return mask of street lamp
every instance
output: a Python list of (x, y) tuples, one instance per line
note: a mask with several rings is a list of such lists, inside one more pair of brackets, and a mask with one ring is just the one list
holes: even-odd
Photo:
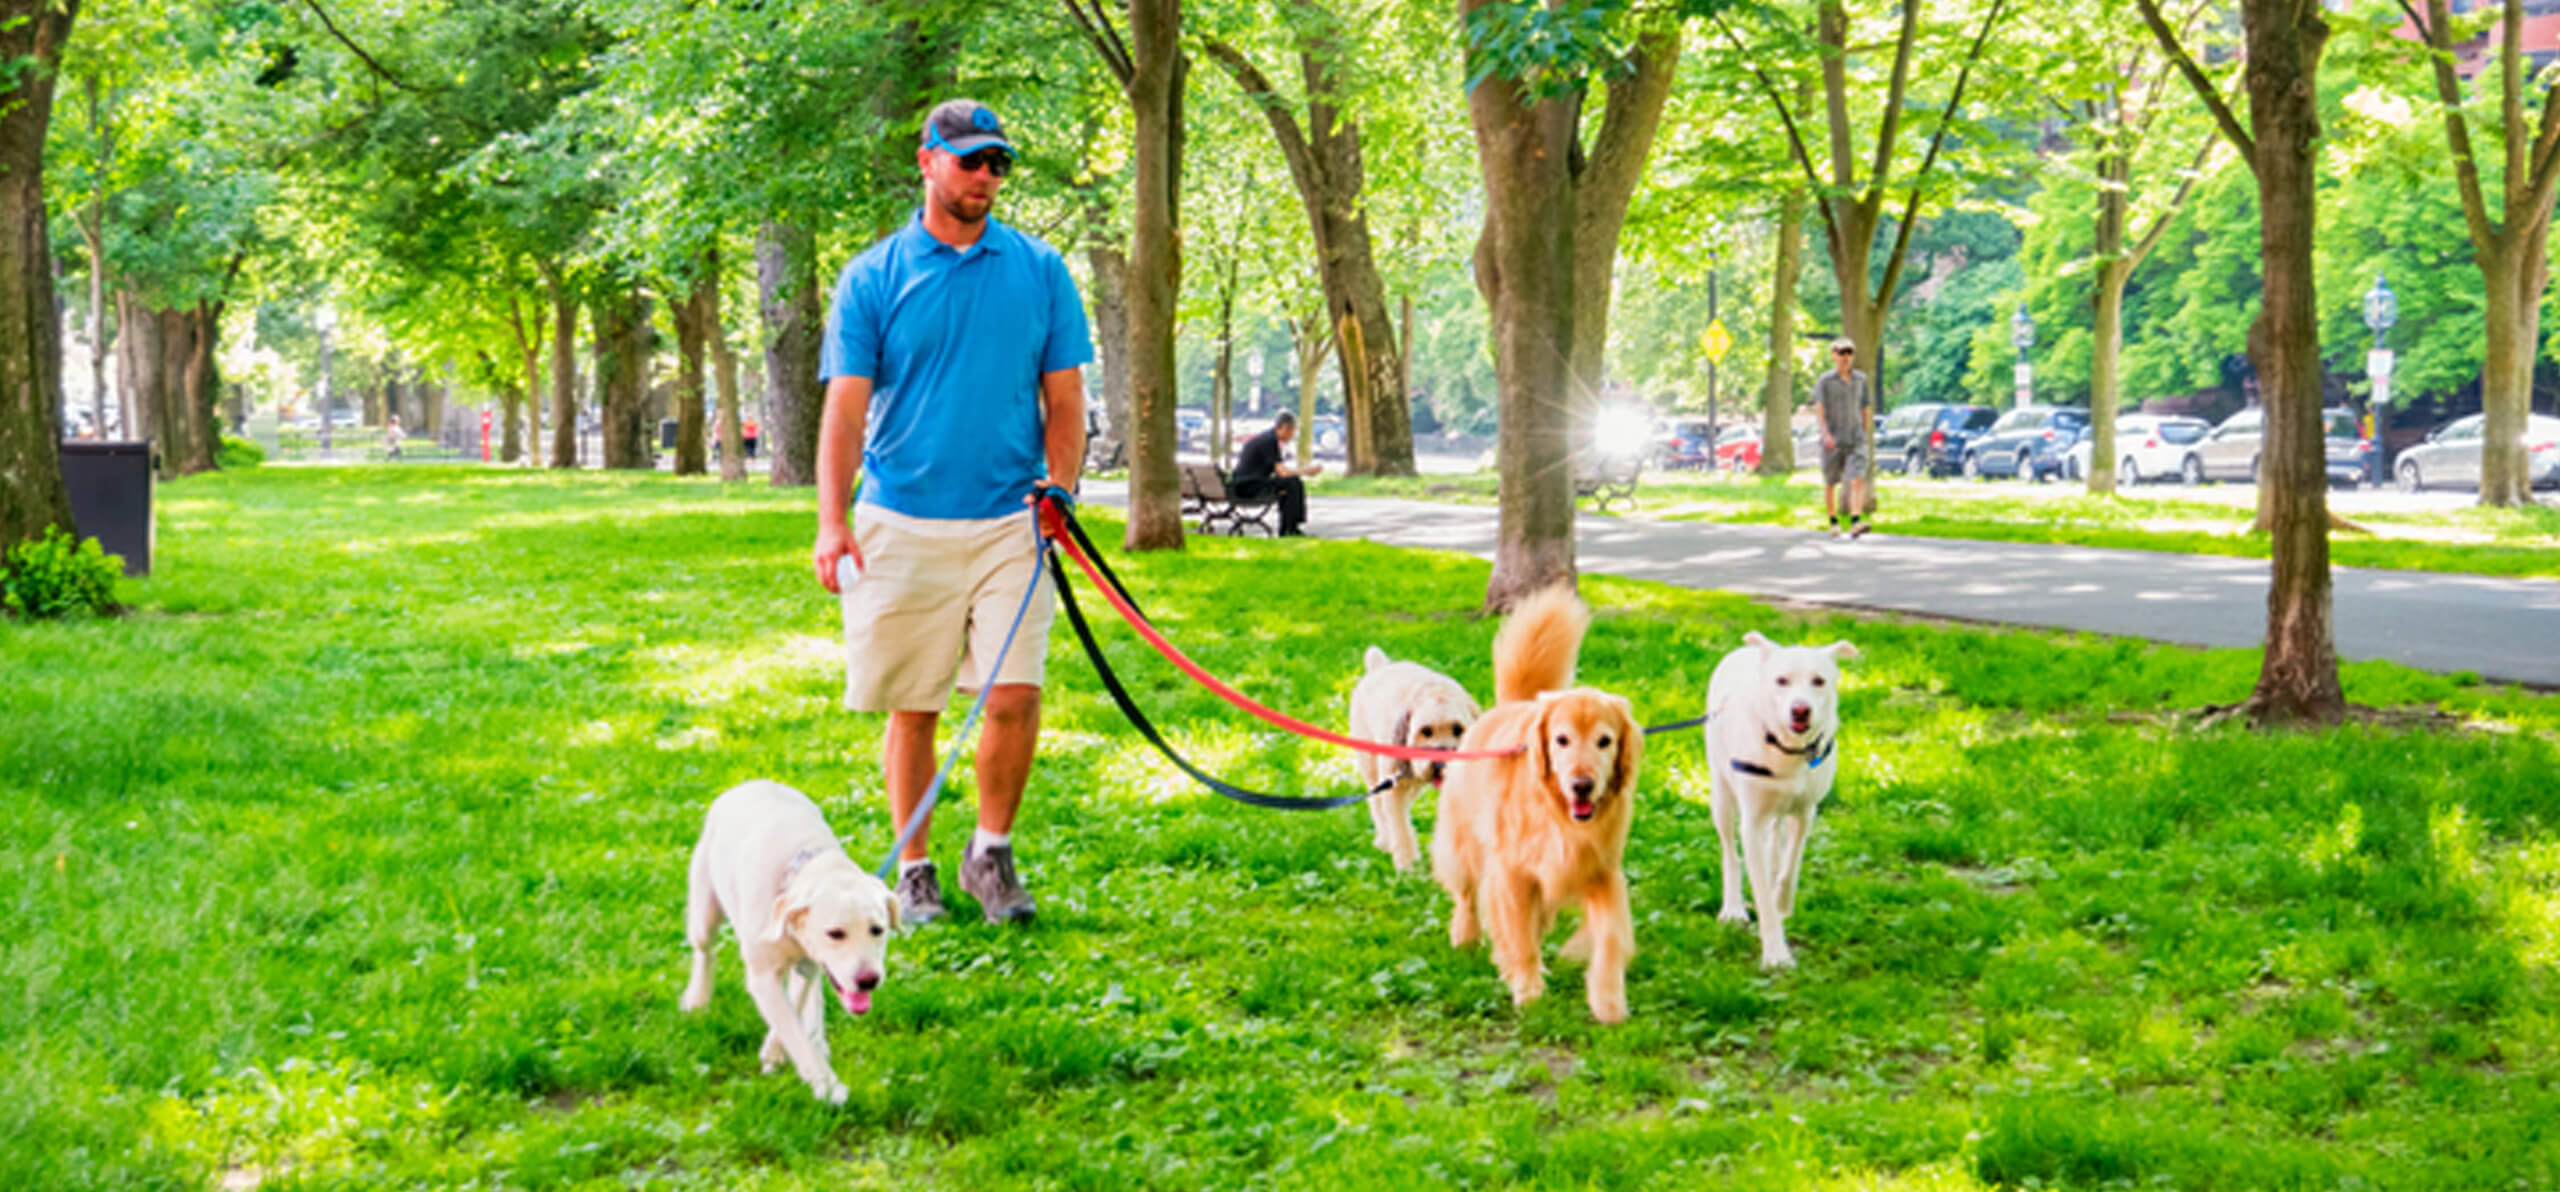
[[(2390, 380), (2395, 360), (2393, 352), (2383, 346), (2384, 337), (2397, 319), (2397, 299), (2379, 270), (2373, 288), (2366, 293), (2363, 300), (2364, 318), (2373, 335), (2373, 346), (2368, 355), (2368, 374), (2372, 382), (2372, 390), (2368, 401), (2364, 431), (2367, 442), (2379, 445), (2379, 420), (2390, 399)], [(2376, 464), (2388, 464), (2376, 455)]]
[(2012, 341), (2019, 354), (2015, 368), (2016, 405), (2022, 408), (2030, 404), (2032, 399), (2032, 373), (2027, 354), (2034, 342), (2034, 325), (2025, 303), (2021, 301), (2012, 319)]
[(330, 334), (336, 326), (336, 316), (332, 307), (324, 303), (315, 312), (314, 322), (318, 335), (318, 357), (319, 369), (317, 405), (319, 418), (320, 446), (323, 458), (327, 457), (331, 449), (332, 419), (330, 408), (332, 400), (331, 359)]

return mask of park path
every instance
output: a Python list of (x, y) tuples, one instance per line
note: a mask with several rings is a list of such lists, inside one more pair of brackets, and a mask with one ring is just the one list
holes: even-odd
[[(2265, 560), (2053, 545), (1902, 537), (1879, 531), (1855, 542), (1835, 542), (1825, 533), (1754, 525), (1651, 521), (1585, 513), (1578, 518), (1578, 562), (1582, 571), (1808, 604), (2127, 636), (2198, 646), (2255, 647), (2264, 641), (2269, 565)], [(2487, 679), (2560, 688), (2560, 582), (2340, 567), (2334, 570), (2334, 637), (2345, 660), (2384, 659), (2435, 672), (2474, 672)], [(1497, 525), (1495, 508), (1400, 499), (1323, 497), (1311, 499), (1307, 530), (1314, 536), (1459, 551), (1490, 559)], [(1096, 484), (1094, 497), (1119, 505), (1126, 491)]]

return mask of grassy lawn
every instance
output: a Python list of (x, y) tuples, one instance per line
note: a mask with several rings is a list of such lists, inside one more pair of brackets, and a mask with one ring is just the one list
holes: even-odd
[[(839, 711), (834, 609), (808, 576), (806, 495), (696, 481), (416, 468), (260, 470), (163, 486), (156, 577), (127, 587), (127, 619), (0, 628), (0, 864), (17, 876), (0, 929), (11, 998), (0, 1004), (0, 1174), (11, 1188), (462, 1186), (524, 1188), (1882, 1187), (2553, 1188), (2560, 1167), (2560, 700), (2363, 663), (2344, 668), (2351, 700), (2450, 712), (2461, 731), (2193, 732), (2173, 713), (2246, 694), (2256, 657), (2094, 638), (1785, 614), (1730, 596), (1586, 578), (1598, 615), (1581, 676), (1629, 695), (1649, 723), (1694, 714), (1716, 655), (1754, 627), (1785, 639), (1853, 638), (1840, 787), (1811, 846), (1792, 974), (1760, 973), (1754, 937), (1715, 921), (1718, 853), (1694, 734), (1654, 742), (1629, 855), (1639, 943), (1627, 1025), (1595, 1027), (1566, 968), (1545, 1001), (1515, 1012), (1483, 954), (1448, 949), (1441, 891), (1390, 869), (1357, 809), (1300, 816), (1235, 807), (1192, 787), (1120, 722), (1061, 621), (1052, 644), (1048, 737), (1017, 841), (1043, 912), (1029, 931), (951, 920), (899, 941), (872, 1015), (829, 1020), (850, 1103), (832, 1110), (754, 1060), (762, 1030), (724, 945), (713, 1009), (682, 1016), (684, 866), (708, 799), (736, 781), (774, 776), (816, 795), (867, 865), (889, 840), (873, 760), (881, 721)], [(1368, 643), (1488, 685), (1483, 562), (1354, 543), (1194, 540), (1185, 553), (1113, 559), (1176, 642), (1268, 703), (1338, 724)], [(1236, 782), (1300, 794), (1353, 789), (1346, 755), (1276, 735), (1189, 685), (1121, 627), (1103, 630), (1115, 663), (1186, 751)], [(935, 850), (954, 871), (962, 821), (947, 817)], [(1699, 497), (1655, 485), (1652, 512)]]
[[(2077, 495), (2023, 495), (2014, 482), (1919, 481), (1888, 475), (1880, 478), (1879, 530), (1909, 536), (2047, 543), (2263, 558), (2269, 554), (2266, 537), (2248, 533), (2254, 507), (2194, 498), (2174, 487), (2144, 486), (2117, 497), (2093, 497), (2065, 485)], [(2542, 505), (2519, 509), (2464, 508), (2438, 512), (2353, 514), (2351, 520), (2371, 533), (2336, 532), (2330, 537), (2333, 562), (2339, 566), (2466, 573), (2525, 578), (2560, 578), (2560, 508)], [(1628, 517), (1750, 523), (1817, 529), (1824, 525), (1820, 484), (1810, 472), (1770, 481), (1693, 473), (1646, 471)], [(1479, 503), (1495, 501), (1495, 476), (1483, 474), (1390, 479), (1321, 477), (1312, 492), (1335, 495), (1388, 495)]]

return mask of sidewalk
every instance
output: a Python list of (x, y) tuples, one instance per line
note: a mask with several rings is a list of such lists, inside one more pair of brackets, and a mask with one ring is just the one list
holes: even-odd
[[(2135, 637), (2197, 646), (2254, 647), (2264, 642), (2269, 566), (2264, 560), (2035, 544), (1897, 537), (1881, 531), (1854, 542), (1835, 542), (1821, 532), (1722, 523), (1659, 523), (1585, 513), (1577, 521), (1578, 566), (1583, 571), (1812, 604)], [(2436, 672), (2470, 671), (2492, 680), (2560, 688), (2560, 583), (2422, 572), (2334, 568), (2333, 635), (2344, 660), (2384, 659)], [(1490, 559), (1499, 515), (1495, 508), (1380, 498), (1316, 498), (1306, 528), (1312, 536), (1459, 551)], [(1120, 505), (1126, 493), (1116, 485), (1089, 498)]]

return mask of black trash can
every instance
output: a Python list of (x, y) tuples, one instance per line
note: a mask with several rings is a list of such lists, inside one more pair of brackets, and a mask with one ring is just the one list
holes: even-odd
[(659, 445), (662, 450), (672, 451), (676, 448), (677, 420), (670, 418), (660, 420), (659, 427)]
[(106, 552), (122, 556), (126, 576), (137, 577), (149, 574), (154, 533), (152, 502), (154, 482), (149, 441), (64, 441), (60, 446), (62, 468), (77, 534), (97, 538)]

